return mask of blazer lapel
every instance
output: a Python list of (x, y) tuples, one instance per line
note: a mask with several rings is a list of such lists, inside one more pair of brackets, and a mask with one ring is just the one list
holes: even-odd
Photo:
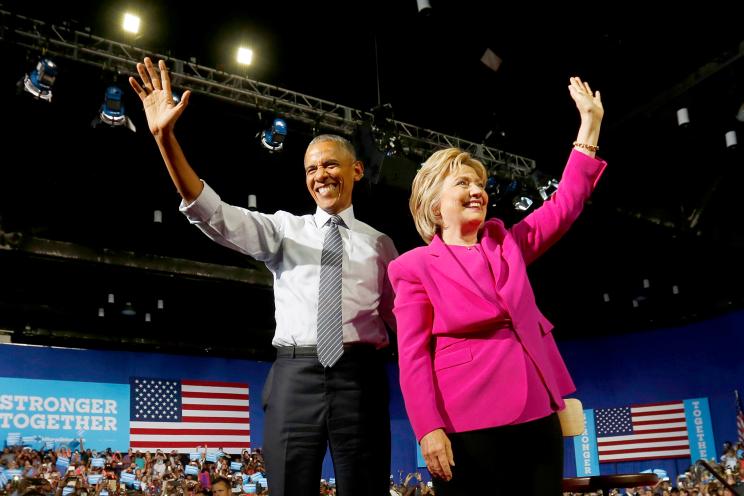
[(433, 273), (437, 274), (438, 278), (443, 278), (456, 285), (463, 291), (471, 297), (467, 299), (483, 302), (491, 306), (498, 306), (496, 295), (489, 295), (484, 288), (477, 283), (454, 256), (438, 236), (435, 236), (429, 246), (427, 262)]
[(508, 279), (510, 270), (507, 257), (503, 256), (503, 236), (491, 229), (484, 232), (481, 242), (482, 247), (491, 267), (492, 272), (497, 269), (498, 274), (494, 274), (495, 284), (497, 291), (501, 290)]

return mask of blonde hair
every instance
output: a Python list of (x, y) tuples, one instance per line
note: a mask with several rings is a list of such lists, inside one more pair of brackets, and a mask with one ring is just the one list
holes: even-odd
[(429, 244), (437, 233), (441, 230), (441, 218), (437, 211), (440, 201), (442, 184), (447, 177), (455, 171), (464, 166), (471, 167), (485, 184), (487, 177), (487, 171), (483, 164), (468, 153), (458, 148), (449, 148), (433, 153), (422, 166), (413, 181), (412, 192), (409, 202), (409, 207), (415, 223), (417, 230), (424, 241)]

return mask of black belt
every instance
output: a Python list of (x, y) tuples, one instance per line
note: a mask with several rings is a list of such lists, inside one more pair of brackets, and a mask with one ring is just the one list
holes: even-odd
[[(277, 357), (317, 357), (317, 347), (313, 345), (309, 346), (287, 346), (277, 347)], [(371, 353), (376, 351), (375, 345), (364, 343), (356, 343), (354, 344), (344, 344), (344, 354)]]

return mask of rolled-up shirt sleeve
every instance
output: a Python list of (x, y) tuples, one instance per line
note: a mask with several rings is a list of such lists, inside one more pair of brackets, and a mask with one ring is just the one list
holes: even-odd
[(194, 224), (206, 235), (215, 242), (264, 262), (269, 262), (280, 250), (283, 238), (282, 227), (282, 212), (269, 215), (230, 205), (221, 200), (220, 196), (206, 182), (201, 193), (190, 205), (182, 201), (179, 210), (186, 216), (190, 223)]

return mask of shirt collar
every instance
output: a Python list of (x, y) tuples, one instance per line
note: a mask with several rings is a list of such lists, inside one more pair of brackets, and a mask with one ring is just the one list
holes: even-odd
[[(327, 222), (330, 218), (332, 216), (318, 206), (314, 215), (317, 228), (322, 228)], [(355, 219), (354, 215), (353, 206), (349, 206), (348, 208), (337, 214), (343, 220), (346, 227), (351, 228)]]

